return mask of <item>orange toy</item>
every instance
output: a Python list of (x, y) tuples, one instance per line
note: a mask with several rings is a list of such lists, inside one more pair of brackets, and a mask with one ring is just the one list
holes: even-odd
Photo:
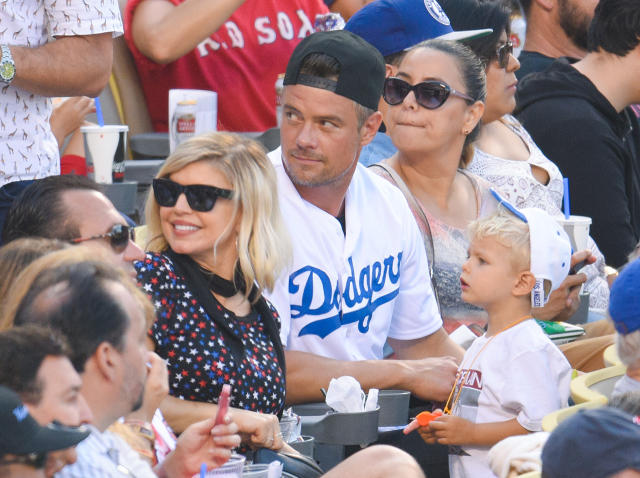
[(438, 411), (433, 412), (423, 411), (417, 415), (416, 420), (418, 421), (419, 425), (423, 427), (429, 425), (429, 423), (438, 417), (442, 416), (442, 412)]

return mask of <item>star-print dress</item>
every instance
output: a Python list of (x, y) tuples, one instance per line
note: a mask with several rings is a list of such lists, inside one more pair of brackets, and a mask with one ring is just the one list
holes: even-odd
[[(216, 311), (207, 311), (197, 299), (185, 276), (177, 272), (174, 262), (165, 254), (147, 253), (145, 260), (136, 264), (138, 282), (155, 306), (157, 318), (150, 331), (157, 353), (168, 361), (170, 394), (188, 400), (216, 403), (223, 384), (228, 383), (232, 386), (231, 406), (257, 412), (277, 414), (282, 410), (285, 400), (285, 384), (283, 368), (278, 357), (277, 348), (281, 344), (275, 344), (273, 339), (278, 340), (277, 334), (269, 334), (262, 316), (254, 307), (246, 317), (239, 317), (225, 308), (212, 296)], [(279, 318), (274, 308), (269, 304), (265, 309), (269, 312), (279, 328)], [(222, 317), (236, 337), (232, 337), (219, 324)], [(215, 313), (216, 320), (211, 319)]]

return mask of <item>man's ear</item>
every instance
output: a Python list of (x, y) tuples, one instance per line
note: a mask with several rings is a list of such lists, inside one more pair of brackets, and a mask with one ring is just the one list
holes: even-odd
[(519, 273), (516, 281), (512, 289), (512, 293), (516, 296), (523, 296), (531, 294), (536, 282), (535, 277), (530, 271), (525, 271), (520, 273)]
[(101, 342), (91, 358), (94, 362), (95, 368), (101, 375), (105, 379), (111, 382), (115, 381), (118, 374), (118, 365), (121, 360), (120, 353), (115, 349), (113, 345), (107, 342)]
[(360, 146), (363, 147), (371, 142), (375, 136), (379, 129), (380, 125), (382, 121), (382, 114), (380, 111), (376, 111), (366, 119), (360, 131)]

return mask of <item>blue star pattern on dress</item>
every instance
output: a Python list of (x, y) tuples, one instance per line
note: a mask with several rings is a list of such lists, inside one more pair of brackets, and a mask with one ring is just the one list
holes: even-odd
[[(285, 397), (285, 383), (282, 369), (272, 340), (266, 332), (264, 322), (259, 313), (253, 309), (246, 317), (238, 317), (215, 300), (217, 310), (212, 312), (224, 318), (233, 332), (240, 340), (243, 346), (241, 351), (231, 346), (232, 338), (218, 326), (199, 302), (193, 297), (185, 278), (177, 274), (170, 259), (164, 255), (148, 253), (145, 260), (137, 264), (139, 284), (151, 299), (156, 310), (156, 320), (150, 329), (150, 337), (154, 341), (157, 353), (168, 361), (170, 394), (187, 400), (216, 403), (224, 383), (232, 385), (231, 406), (257, 412), (277, 414), (283, 409)], [(274, 308), (269, 307), (279, 327), (279, 318)]]

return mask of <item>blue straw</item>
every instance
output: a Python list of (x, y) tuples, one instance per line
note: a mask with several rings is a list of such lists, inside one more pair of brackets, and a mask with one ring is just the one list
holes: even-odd
[(97, 120), (100, 127), (104, 127), (104, 120), (101, 105), (99, 98), (100, 97), (95, 97), (94, 100), (96, 111)]
[(205, 478), (207, 471), (207, 467), (206, 463), (202, 463), (200, 471), (200, 478)]
[(570, 202), (569, 183), (569, 179), (567, 178), (563, 178), (564, 194), (563, 199), (564, 215), (566, 219), (569, 219), (570, 215)]

